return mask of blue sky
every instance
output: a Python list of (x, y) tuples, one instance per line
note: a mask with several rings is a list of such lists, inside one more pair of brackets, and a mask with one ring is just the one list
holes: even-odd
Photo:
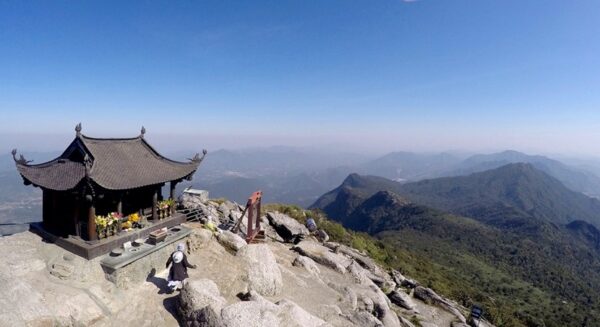
[(81, 121), (87, 134), (105, 136), (135, 136), (143, 124), (158, 142), (186, 147), (204, 143), (208, 148), (282, 144), (299, 145), (335, 145), (379, 151), (396, 150), (491, 150), (509, 148), (533, 152), (557, 152), (596, 155), (600, 148), (600, 1), (495, 1), (487, 0), (351, 1), (181, 1), (177, 2), (69, 1), (0, 1), (0, 151), (14, 147), (60, 147), (72, 137), (74, 124)]

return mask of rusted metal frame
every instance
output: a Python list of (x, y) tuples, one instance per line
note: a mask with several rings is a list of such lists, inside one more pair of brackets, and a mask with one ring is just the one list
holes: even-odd
[(252, 241), (260, 231), (260, 216), (262, 193), (261, 191), (257, 191), (252, 194), (247, 203), (248, 213), (248, 222), (246, 238), (246, 243), (251, 243)]

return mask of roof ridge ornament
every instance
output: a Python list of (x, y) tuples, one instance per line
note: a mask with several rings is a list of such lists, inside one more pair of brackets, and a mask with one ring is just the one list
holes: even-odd
[(13, 149), (11, 152), (12, 155), (14, 160), (17, 164), (26, 165), (33, 161), (31, 160), (26, 160), (22, 153), (19, 158), (19, 159), (16, 158), (17, 150), (18, 149)]
[(141, 132), (140, 137), (143, 138), (144, 138), (144, 134), (146, 133), (146, 130), (144, 126), (141, 127)]
[(201, 158), (199, 154), (200, 153), (196, 153), (194, 157), (190, 159), (189, 160), (193, 162), (198, 163), (202, 162), (206, 155), (208, 151), (205, 149), (204, 148), (202, 152), (203, 154)]
[(78, 137), (81, 136), (81, 132), (82, 128), (81, 122), (77, 124), (75, 128), (76, 134)]

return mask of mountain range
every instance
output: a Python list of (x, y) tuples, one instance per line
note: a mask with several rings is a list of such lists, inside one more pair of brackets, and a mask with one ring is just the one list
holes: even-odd
[(251, 152), (218, 151), (207, 156), (206, 162), (196, 175), (198, 184), (212, 192), (215, 196), (231, 198), (243, 203), (251, 190), (262, 189), (268, 202), (291, 203), (306, 207), (313, 203), (321, 195), (341, 184), (348, 174), (353, 173), (383, 177), (397, 182), (406, 183), (443, 177), (463, 176), (496, 168), (513, 163), (528, 163), (537, 169), (555, 178), (570, 190), (582, 193), (592, 197), (600, 197), (600, 178), (587, 170), (565, 164), (559, 161), (542, 156), (533, 156), (514, 151), (506, 151), (493, 154), (480, 154), (469, 156), (448, 153), (432, 154), (422, 154), (407, 152), (394, 152), (372, 159), (362, 156), (343, 155), (339, 158), (334, 154), (313, 153), (287, 149), (279, 149), (274, 152), (267, 151)]
[[(600, 183), (595, 175), (577, 165), (570, 165), (542, 156), (532, 156), (513, 151), (505, 151), (494, 154), (470, 156), (458, 153), (429, 153), (393, 152), (377, 157), (367, 155), (318, 150), (306, 148), (282, 147), (271, 147), (237, 150), (219, 150), (210, 152), (191, 182), (185, 182), (178, 185), (179, 193), (186, 186), (208, 190), (213, 198), (223, 197), (244, 203), (250, 194), (259, 189), (263, 191), (265, 202), (294, 204), (307, 207), (314, 203), (324, 193), (340, 185), (350, 173), (358, 173), (362, 175), (375, 175), (404, 183), (409, 183), (426, 179), (463, 175), (499, 167), (508, 163), (519, 162), (527, 162), (557, 179), (569, 189), (592, 196), (600, 196)], [(30, 217), (39, 216), (41, 209), (30, 201), (23, 205), (8, 198), (14, 193), (25, 192), (27, 198), (39, 197), (39, 192), (32, 188), (25, 188), (18, 179), (8, 175), (16, 174), (14, 163), (10, 154), (0, 155), (0, 172), (6, 172), (6, 176), (0, 176), (0, 204), (10, 203), (11, 210), (0, 208), (0, 223), (13, 219), (12, 214), (15, 210)], [(37, 163), (52, 159), (57, 153), (26, 153), (27, 159), (32, 159)], [(185, 160), (193, 151), (166, 154), (177, 160)], [(586, 161), (586, 168), (594, 167), (593, 162)]]
[(349, 228), (376, 236), (386, 243), (406, 249), (437, 264), (438, 268), (430, 274), (431, 282), (439, 288), (445, 288), (454, 296), (484, 303), (486, 307), (495, 307), (518, 318), (512, 324), (528, 326), (564, 326), (583, 321), (585, 314), (579, 311), (581, 306), (600, 309), (600, 234), (600, 201), (569, 189), (555, 178), (528, 163), (502, 165), (498, 168), (464, 176), (439, 178), (404, 184), (375, 176), (349, 175), (340, 186), (319, 198), (312, 207), (322, 210), (330, 218)]

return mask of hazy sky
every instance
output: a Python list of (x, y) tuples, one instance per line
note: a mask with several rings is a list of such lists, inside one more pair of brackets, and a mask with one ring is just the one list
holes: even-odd
[(150, 137), (162, 144), (207, 148), (284, 144), (368, 148), (374, 151), (397, 150), (491, 150), (509, 148), (532, 152), (600, 154), (600, 1), (417, 0), (375, 1), (153, 1), (149, 2), (117, 1), (0, 1), (0, 152), (14, 147), (29, 148), (61, 147), (73, 137), (75, 123), (82, 121), (85, 133), (94, 136), (134, 136), (144, 124)]

